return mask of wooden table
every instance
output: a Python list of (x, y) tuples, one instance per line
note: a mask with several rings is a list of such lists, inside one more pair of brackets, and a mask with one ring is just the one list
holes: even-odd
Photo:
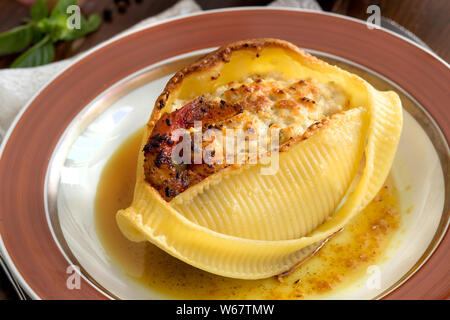
[[(368, 5), (375, 4), (380, 6), (382, 15), (393, 20), (413, 32), (446, 61), (450, 61), (450, 0), (318, 0), (324, 10), (351, 16), (365, 20), (369, 16), (366, 12)], [(73, 43), (58, 43), (56, 54), (57, 60), (66, 58), (83, 51), (109, 38), (123, 30), (128, 28), (143, 19), (158, 13), (174, 4), (177, 0), (129, 0), (130, 5), (121, 13), (114, 0), (79, 0), (84, 13), (98, 13), (106, 18), (110, 17), (109, 21), (104, 21), (98, 31), (83, 39), (78, 40)], [(20, 24), (24, 18), (28, 16), (28, 8), (14, 0), (0, 0), (0, 33)], [(267, 5), (271, 0), (197, 0), (198, 4), (205, 10), (218, 8), (238, 6)], [(5, 276), (0, 270), (0, 299), (17, 299), (17, 296)], [(0, 68), (6, 68), (16, 56), (0, 56)]]
[[(317, 0), (325, 10), (347, 15), (366, 20), (368, 16), (366, 12), (368, 5), (375, 4), (380, 6), (382, 15), (391, 19), (413, 32), (433, 49), (439, 55), (446, 61), (450, 61), (450, 0)], [(108, 16), (109, 12), (112, 19), (103, 23), (99, 30), (85, 38), (71, 43), (58, 43), (56, 54), (57, 60), (72, 56), (93, 46), (109, 38), (145, 18), (158, 13), (174, 4), (177, 0), (129, 0), (130, 5), (126, 8), (126, 12), (120, 12), (118, 7), (113, 0), (79, 0), (83, 11), (87, 13), (97, 13)], [(28, 8), (14, 0), (0, 0), (0, 33), (20, 24), (23, 19), (28, 16)], [(211, 9), (236, 6), (267, 5), (272, 0), (196, 0), (203, 9)], [(15, 57), (14, 55), (0, 57), (0, 68), (7, 67)], [(27, 3), (34, 0), (21, 0)]]

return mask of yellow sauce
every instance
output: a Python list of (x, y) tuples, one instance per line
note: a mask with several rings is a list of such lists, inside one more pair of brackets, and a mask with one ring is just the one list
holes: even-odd
[(97, 233), (106, 251), (114, 262), (120, 266), (128, 275), (147, 287), (160, 293), (169, 298), (194, 299), (299, 299), (320, 298), (323, 294), (342, 289), (365, 275), (368, 267), (381, 261), (385, 250), (392, 236), (399, 228), (401, 219), (397, 192), (390, 178), (372, 202), (346, 226), (344, 230), (333, 238), (314, 256), (281, 281), (274, 277), (261, 280), (241, 280), (222, 277), (205, 272), (179, 261), (150, 243), (133, 243), (126, 239), (121, 233), (116, 224), (115, 215), (118, 210), (128, 207), (132, 200), (135, 178), (137, 158), (143, 130), (139, 130), (124, 142), (111, 157), (104, 168), (97, 190), (95, 209)]

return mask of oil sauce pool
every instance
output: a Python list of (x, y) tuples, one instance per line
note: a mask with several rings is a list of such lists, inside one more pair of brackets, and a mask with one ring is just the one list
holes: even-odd
[(103, 170), (98, 187), (95, 204), (95, 217), (97, 234), (108, 255), (128, 275), (151, 290), (159, 293), (168, 298), (189, 299), (303, 299), (320, 298), (331, 292), (343, 289), (364, 276), (369, 266), (380, 262), (393, 234), (399, 230), (401, 217), (396, 189), (390, 177), (372, 202), (348, 224), (342, 232), (333, 238), (313, 257), (289, 275), (281, 279), (275, 277), (259, 280), (244, 280), (227, 278), (208, 273), (193, 267), (171, 256), (150, 243), (134, 243), (126, 239), (121, 233), (116, 224), (115, 215), (118, 210), (125, 208), (131, 203), (135, 181), (137, 157), (144, 129), (140, 129), (126, 140), (111, 157)]

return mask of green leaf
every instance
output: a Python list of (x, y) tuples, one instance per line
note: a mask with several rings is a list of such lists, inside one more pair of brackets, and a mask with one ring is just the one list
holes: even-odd
[(60, 14), (47, 18), (45, 18), (39, 21), (36, 25), (38, 29), (41, 33), (44, 33), (49, 36), (53, 42), (55, 42), (63, 38), (68, 31), (66, 26), (67, 20), (67, 16)]
[[(97, 29), (101, 23), (101, 19), (99, 15), (95, 14), (91, 15), (88, 19), (84, 18), (78, 11), (79, 16), (75, 16), (74, 13), (69, 14), (66, 12), (67, 6), (77, 3), (77, 1), (60, 0), (53, 10), (49, 18), (45, 18), (36, 23), (39, 31), (50, 36), (51, 40), (55, 42), (59, 40), (68, 41), (73, 41)], [(77, 23), (77, 18), (79, 18), (79, 26)]]
[(91, 14), (88, 18), (85, 33), (86, 34), (90, 33), (98, 29), (100, 25), (102, 20), (100, 16), (97, 14)]
[(30, 45), (32, 41), (33, 37), (33, 33), (31, 23), (26, 25), (17, 27), (10, 30), (6, 32), (0, 34), (0, 54), (8, 54), (22, 51), (24, 49)]
[(33, 24), (32, 29), (32, 44), (36, 44), (38, 42), (43, 38), (44, 34), (37, 28), (36, 24)]
[(71, 29), (67, 28), (64, 32), (61, 33), (59, 39), (61, 40), (68, 41), (72, 41), (82, 37), (89, 33), (93, 32), (94, 31), (98, 28), (101, 23), (101, 19), (99, 15), (95, 14), (93, 14), (89, 16), (88, 20), (86, 20), (82, 15), (80, 18), (80, 28), (78, 29)]
[(33, 21), (38, 21), (48, 16), (48, 8), (44, 0), (39, 0), (33, 4), (31, 8), (30, 13), (31, 16)]
[(38, 66), (47, 64), (53, 60), (54, 54), (54, 47), (52, 42), (49, 36), (47, 36), (24, 53), (14, 60), (10, 67), (13, 68), (22, 68)]
[(51, 16), (56, 16), (54, 15), (62, 14), (67, 15), (67, 8), (72, 5), (76, 5), (78, 4), (78, 0), (59, 0), (58, 2), (53, 9), (51, 13)]

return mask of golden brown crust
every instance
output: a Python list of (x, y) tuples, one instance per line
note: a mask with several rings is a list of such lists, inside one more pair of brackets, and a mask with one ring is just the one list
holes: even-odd
[[(160, 127), (169, 119), (174, 120), (170, 117), (178, 111), (164, 110), (172, 93), (179, 89), (183, 81), (187, 76), (210, 69), (221, 63), (228, 63), (233, 52), (240, 50), (254, 50), (257, 57), (263, 48), (272, 47), (283, 48), (314, 62), (324, 63), (322, 61), (312, 56), (288, 42), (276, 39), (265, 38), (261, 39), (253, 39), (235, 42), (219, 48), (199, 59), (190, 65), (177, 72), (168, 82), (165, 88), (156, 101), (151, 117), (147, 125), (149, 133), (147, 143), (144, 149), (145, 156), (144, 169), (146, 181), (152, 185), (167, 202), (178, 194), (216, 172), (230, 166), (226, 165), (208, 165), (204, 163), (182, 169), (172, 164), (170, 157), (174, 142), (170, 140), (172, 127), (163, 132)], [(304, 134), (288, 140), (278, 150), (287, 151), (290, 147), (311, 136), (313, 132), (327, 124), (328, 120), (324, 119), (310, 126)], [(214, 118), (214, 111), (212, 117), (206, 114), (190, 115), (193, 120), (204, 120), (205, 115), (210, 117), (211, 123), (215, 123), (221, 119)], [(304, 96), (302, 104), (315, 103)], [(227, 103), (221, 107), (234, 108), (231, 104)], [(279, 108), (289, 108), (289, 105), (283, 105)], [(231, 114), (236, 114), (235, 109)], [(278, 103), (283, 104), (283, 100)], [(180, 109), (185, 109), (187, 105)], [(190, 127), (186, 125), (182, 128)], [(197, 106), (191, 109), (195, 110)]]
[(302, 141), (307, 139), (313, 135), (316, 131), (329, 125), (331, 119), (335, 118), (333, 117), (335, 116), (325, 117), (322, 121), (313, 124), (301, 135), (290, 139), (280, 146), (279, 151), (280, 152), (284, 152), (288, 151), (291, 147)]
[(243, 49), (255, 50), (256, 55), (263, 47), (277, 47), (292, 51), (308, 59), (312, 59), (316, 63), (325, 63), (290, 43), (282, 40), (271, 38), (259, 38), (257, 39), (251, 39), (234, 42), (221, 47), (199, 59), (190, 65), (177, 72), (167, 83), (163, 91), (157, 99), (148, 125), (150, 130), (161, 115), (161, 110), (165, 107), (171, 93), (180, 86), (183, 79), (188, 75), (209, 69), (221, 62), (225, 63), (229, 62), (230, 57), (233, 52)]
[[(204, 162), (200, 163), (194, 164), (194, 151), (190, 157), (190, 164), (174, 164), (172, 160), (172, 153), (177, 144), (183, 142), (183, 137), (174, 137), (173, 133), (177, 130), (182, 129), (188, 129), (193, 127), (195, 121), (202, 121), (203, 131), (221, 124), (219, 123), (243, 112), (242, 105), (226, 103), (223, 99), (221, 102), (207, 101), (202, 98), (197, 98), (181, 108), (170, 113), (166, 113), (157, 121), (147, 142), (143, 149), (145, 155), (144, 166), (145, 178), (161, 195), (165, 200), (169, 200), (192, 185), (197, 183), (226, 166), (225, 164), (219, 165), (220, 164), (209, 165)], [(205, 150), (205, 144), (203, 144), (200, 151)], [(195, 141), (191, 138), (191, 142)]]

